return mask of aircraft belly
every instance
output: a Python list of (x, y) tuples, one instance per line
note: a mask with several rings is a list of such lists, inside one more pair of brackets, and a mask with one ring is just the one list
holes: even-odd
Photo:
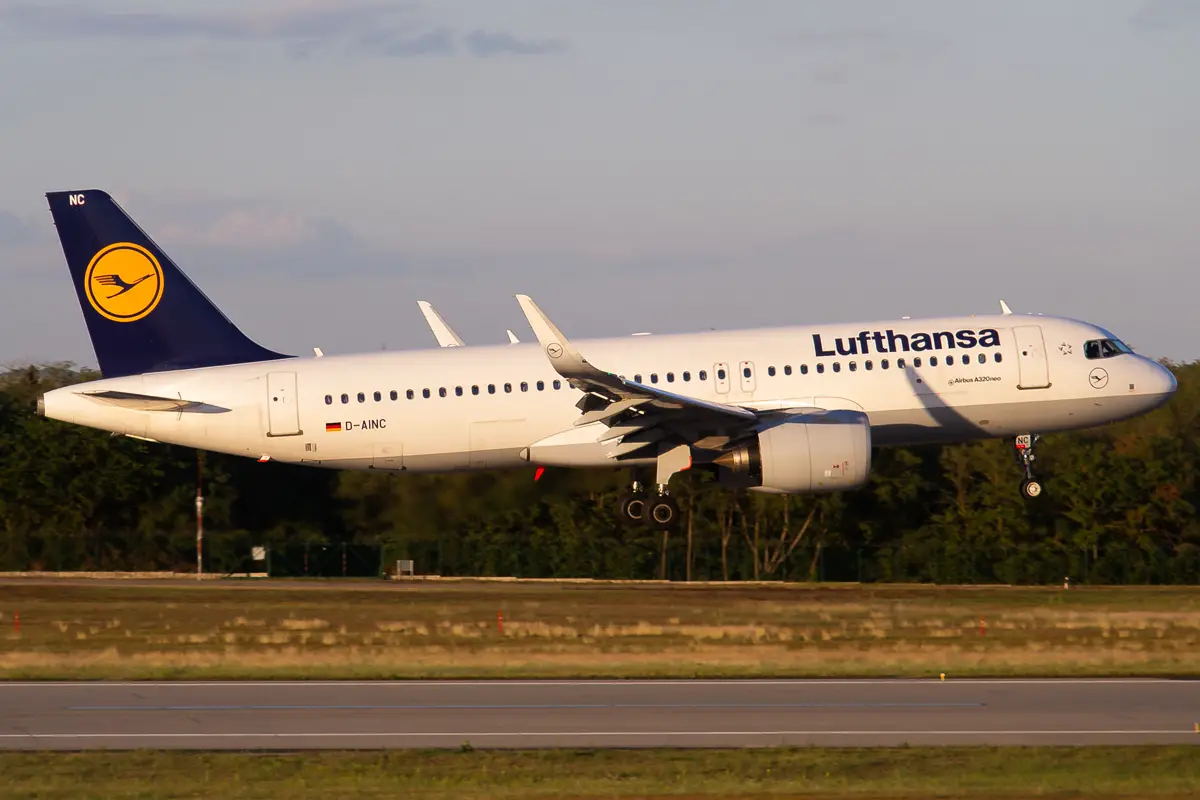
[(1027, 399), (979, 403), (959, 406), (940, 405), (909, 409), (874, 410), (869, 412), (873, 444), (884, 446), (909, 445), (1012, 436), (1023, 433), (1066, 430), (1091, 427), (1125, 416), (1131, 416), (1145, 409), (1145, 399), (1135, 396), (1087, 400), (1067, 398), (1032, 401)]

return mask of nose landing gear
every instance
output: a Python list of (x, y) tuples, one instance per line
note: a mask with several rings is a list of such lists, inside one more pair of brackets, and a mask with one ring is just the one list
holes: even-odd
[(1016, 458), (1023, 468), (1024, 476), (1021, 486), (1022, 495), (1028, 499), (1038, 498), (1042, 493), (1043, 489), (1042, 483), (1033, 475), (1033, 463), (1036, 459), (1034, 448), (1041, 436), (1035, 434), (1023, 434), (1016, 437), (1014, 443), (1014, 450)]

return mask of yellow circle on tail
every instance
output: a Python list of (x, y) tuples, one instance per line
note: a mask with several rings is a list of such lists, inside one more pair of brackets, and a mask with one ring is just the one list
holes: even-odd
[(130, 243), (116, 243), (103, 248), (91, 260), (85, 273), (84, 286), (88, 301), (99, 314), (112, 321), (126, 323), (142, 319), (152, 312), (161, 300), (164, 288), (163, 271), (157, 259), (146, 248)]

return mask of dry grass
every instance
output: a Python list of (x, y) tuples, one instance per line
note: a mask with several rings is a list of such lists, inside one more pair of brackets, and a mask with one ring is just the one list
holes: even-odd
[(1200, 780), (1200, 762), (1193, 747), (1010, 748), (921, 748), (752, 750), (520, 751), (255, 754), (154, 752), (0, 754), (0, 797), (87, 800), (103, 798), (227, 798), (233, 800), (353, 797), (358, 800), (393, 798), (480, 800), (484, 798), (779, 798), (783, 797), (888, 799), (965, 798), (992, 800), (1027, 798), (1175, 799), (1195, 796)]
[[(898, 586), (709, 586), (663, 585), (323, 583), (156, 585), (11, 581), (0, 584), (0, 678), (294, 677), (727, 676), (892, 675), (1200, 675), (1200, 590), (1193, 588), (953, 588)], [(13, 631), (13, 612), (20, 613), (20, 633)]]

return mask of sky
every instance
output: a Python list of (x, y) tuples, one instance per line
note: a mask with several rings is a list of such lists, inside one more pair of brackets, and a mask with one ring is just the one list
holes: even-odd
[(105, 188), (247, 334), (272, 350), (302, 354), (319, 345), (328, 354), (434, 346), (415, 301), (430, 300), (468, 343), (503, 343), (505, 327), (532, 339), (513, 294), (530, 293), (569, 336), (579, 337), (995, 312), (1002, 297), (1016, 310), (1078, 317), (1107, 327), (1143, 354), (1187, 362), (1200, 356), (1200, 2), (1189, 0), (1022, 1), (869, 0), (443, 0), (427, 4), (358, 0), (0, 0), (0, 365), (95, 360), (43, 196), (50, 190)]

